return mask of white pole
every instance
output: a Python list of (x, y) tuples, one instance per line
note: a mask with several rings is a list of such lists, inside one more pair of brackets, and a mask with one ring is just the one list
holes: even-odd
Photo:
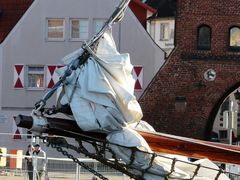
[(229, 144), (232, 145), (232, 135), (233, 129), (231, 127), (229, 130)]
[(94, 162), (94, 170), (97, 171), (97, 162)]
[(123, 172), (123, 180), (126, 180), (126, 176)]
[(76, 164), (76, 173), (75, 180), (80, 180), (80, 172), (81, 166), (80, 168), (79, 164)]

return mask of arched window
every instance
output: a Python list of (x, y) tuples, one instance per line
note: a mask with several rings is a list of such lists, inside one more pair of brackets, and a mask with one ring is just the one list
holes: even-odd
[(234, 26), (236, 27), (231, 27), (229, 30), (229, 48), (232, 50), (240, 50), (240, 27), (238, 27)]
[(201, 25), (203, 26), (198, 27), (197, 38), (197, 49), (204, 50), (210, 50), (211, 48), (211, 29), (210, 27), (206, 25)]

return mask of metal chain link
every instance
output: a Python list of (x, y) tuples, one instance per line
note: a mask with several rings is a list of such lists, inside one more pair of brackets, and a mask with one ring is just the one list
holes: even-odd
[[(80, 160), (61, 148), (64, 147), (68, 149), (71, 149), (79, 153), (81, 153), (88, 157), (96, 160), (110, 167), (120, 171), (121, 172), (127, 175), (131, 178), (139, 180), (143, 180), (145, 171), (142, 172), (142, 176), (140, 175), (134, 174), (130, 172), (131, 166), (130, 168), (128, 164), (123, 164), (119, 162), (115, 156), (115, 155), (116, 154), (106, 147), (106, 145), (104, 142), (101, 149), (96, 148), (100, 145), (95, 142), (90, 142), (86, 140), (80, 139), (75, 139), (78, 141), (79, 145), (77, 148), (76, 146), (69, 144), (64, 138), (64, 141), (51, 140), (51, 137), (40, 137), (42, 136), (38, 137), (43, 140), (44, 143), (47, 143), (47, 146), (50, 146), (60, 152), (65, 156), (72, 160), (73, 162), (77, 163), (82, 167), (101, 179), (108, 180), (108, 178), (107, 178), (90, 167), (84, 163), (79, 161)], [(94, 146), (97, 154), (93, 154), (89, 152), (83, 147), (82, 142), (83, 141), (89, 143)], [(107, 148), (110, 154), (111, 153), (114, 160), (114, 161), (108, 159), (107, 160), (105, 156), (101, 155), (103, 150), (104, 151), (104, 153)], [(215, 179), (218, 179), (221, 174), (224, 173), (228, 173), (238, 177), (240, 177), (240, 175), (238, 174), (227, 172), (220, 169)], [(174, 167), (177, 160), (181, 162), (181, 160), (173, 159), (173, 163), (169, 175), (174, 171)], [(196, 169), (192, 178), (190, 179), (194, 179), (194, 178), (197, 174), (197, 173), (201, 166), (199, 164)], [(157, 156), (161, 156), (154, 153), (153, 152), (153, 156), (149, 165), (149, 168), (151, 168), (153, 159)], [(218, 171), (217, 170), (217, 169), (208, 168), (210, 169)], [(203, 166), (202, 167), (206, 168), (208, 167)], [(186, 164), (190, 164), (192, 163), (188, 163)], [(132, 161), (134, 161), (133, 158)]]
[(101, 174), (96, 171), (92, 168), (87, 165), (79, 160), (80, 159), (76, 158), (65, 150), (63, 150), (63, 148), (59, 145), (56, 143), (49, 142), (47, 137), (39, 137), (44, 140), (42, 141), (45, 143), (47, 143), (47, 146), (50, 146), (55, 149), (59, 152), (63, 153), (62, 154), (70, 159), (72, 159), (72, 161), (78, 164), (82, 167), (84, 168), (93, 174), (101, 179), (106, 180), (108, 180), (108, 178), (107, 178)]

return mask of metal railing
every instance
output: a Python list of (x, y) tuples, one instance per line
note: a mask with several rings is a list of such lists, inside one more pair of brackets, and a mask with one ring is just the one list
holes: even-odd
[[(74, 163), (71, 159), (63, 158), (54, 158), (48, 154), (49, 149), (45, 149), (45, 144), (40, 142), (43, 148), (47, 153), (48, 157), (47, 169), (49, 178), (51, 180), (62, 180), (60, 179), (68, 180), (93, 179), (93, 174), (82, 168), (76, 163)], [(7, 148), (1, 147), (3, 149), (3, 153), (0, 153), (2, 156), (0, 163), (0, 180), (28, 180), (28, 174), (27, 163), (24, 155), (26, 151), (21, 149), (17, 150), (5, 149)], [(86, 163), (90, 167), (91, 167), (111, 180), (112, 179), (116, 180), (129, 179), (129, 177), (123, 174), (116, 170), (102, 164), (95, 160), (86, 158), (79, 158), (80, 161)], [(240, 180), (240, 166), (229, 164), (218, 164), (219, 166), (223, 165), (226, 172), (230, 172), (229, 177), (233, 180)], [(31, 140), (26, 138), (27, 135), (21, 134), (21, 137), (25, 137), (21, 140), (16, 140), (12, 141), (18, 144), (23, 143), (24, 148), (26, 143), (30, 143)], [(1, 137), (0, 140), (1, 146), (4, 144), (5, 140), (10, 138), (6, 136), (10, 136), (13, 137), (13, 134), (6, 134), (0, 133)]]
[[(61, 180), (61, 179), (68, 180), (94, 179), (94, 176), (89, 172), (81, 167), (70, 159), (64, 158), (47, 158), (47, 173), (50, 180), (56, 179)], [(2, 158), (6, 158), (7, 162), (6, 161), (6, 166), (0, 166), (0, 179), (3, 180), (17, 179), (20, 180), (28, 180), (28, 173), (29, 171), (27, 167), (27, 162), (24, 157), (30, 157), (28, 156), (22, 156), (10, 154), (2, 154)], [(102, 164), (95, 160), (86, 158), (79, 158), (80, 161), (85, 163), (89, 166), (93, 168), (97, 171), (103, 174), (110, 179), (123, 180), (129, 179), (127, 176), (109, 167)], [(10, 165), (10, 161), (14, 161), (17, 167), (13, 167), (13, 165)], [(21, 161), (21, 165), (16, 161)], [(43, 176), (42, 178), (44, 180), (45, 180)]]

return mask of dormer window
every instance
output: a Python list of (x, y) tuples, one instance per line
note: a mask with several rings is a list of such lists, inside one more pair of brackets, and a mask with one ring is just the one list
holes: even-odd
[(235, 50), (240, 51), (240, 27), (233, 26), (235, 27), (231, 27), (229, 30), (229, 49), (231, 50)]
[(211, 48), (211, 29), (210, 27), (206, 25), (201, 25), (203, 26), (198, 27), (197, 38), (197, 49), (202, 50), (210, 50)]

